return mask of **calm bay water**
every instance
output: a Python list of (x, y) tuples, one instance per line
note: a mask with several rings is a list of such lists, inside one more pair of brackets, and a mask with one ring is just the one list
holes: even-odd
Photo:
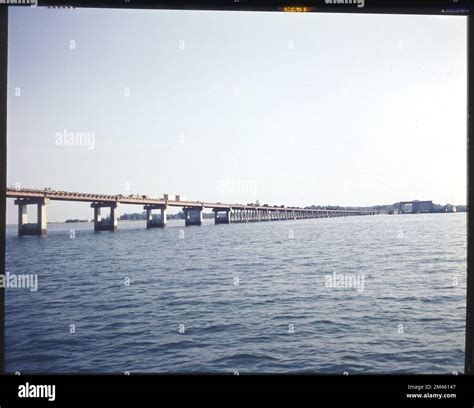
[[(201, 227), (183, 227), (183, 221), (170, 221), (168, 228), (145, 230), (144, 222), (120, 223), (118, 232), (93, 233), (93, 224), (49, 224), (47, 237), (16, 237), (16, 227), (7, 227), (6, 260), (9, 274), (38, 274), (38, 291), (9, 288), (6, 297), (6, 348), (7, 370), (11, 372), (220, 372), (369, 373), (448, 373), (463, 372), (467, 251), (466, 214), (424, 214), (336, 218), (213, 226), (209, 220)], [(329, 287), (335, 273), (354, 278), (364, 287)], [(70, 238), (70, 228), (75, 228), (75, 239)]]

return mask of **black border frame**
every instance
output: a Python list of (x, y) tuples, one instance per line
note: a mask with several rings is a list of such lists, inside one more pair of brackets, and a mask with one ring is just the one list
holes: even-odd
[(470, 239), (469, 232), (474, 230), (473, 219), (470, 215), (470, 203), (474, 202), (474, 193), (471, 188), (470, 177), (471, 170), (470, 159), (472, 155), (470, 143), (470, 135), (474, 135), (474, 121), (472, 117), (472, 106), (474, 106), (474, 77), (473, 73), (474, 51), (474, 27), (472, 14), (469, 14), (467, 24), (467, 31), (468, 35), (467, 42), (467, 52), (468, 56), (467, 61), (468, 65), (467, 70), (467, 99), (467, 173), (468, 195), (467, 199), (468, 209), (468, 234), (467, 259), (466, 306), (466, 327), (465, 350), (465, 375), (474, 375), (474, 271), (471, 264), (473, 258), (474, 242)]
[[(8, 7), (0, 8), (0, 150), (2, 166), (0, 168), (0, 226), (0, 263), (1, 273), (5, 274), (5, 234), (6, 212), (6, 186), (7, 130), (7, 77), (8, 65), (7, 61), (8, 57)], [(0, 286), (0, 374), (5, 374), (5, 369), (5, 289)]]
[[(376, 386), (380, 391), (392, 392), (400, 397), (406, 390), (401, 387), (407, 383), (424, 382), (416, 380), (426, 375), (406, 376), (387, 375), (383, 377), (391, 382), (390, 386), (380, 387), (380, 382), (375, 375), (340, 376), (334, 375), (281, 375), (205, 376), (213, 382), (212, 386), (199, 375), (156, 375), (130, 376), (89, 374), (85, 375), (48, 376), (40, 375), (19, 377), (5, 374), (5, 289), (0, 288), (0, 381), (8, 387), (16, 387), (21, 382), (43, 378), (43, 383), (59, 383), (67, 394), (77, 396), (82, 395), (83, 386), (93, 393), (117, 391), (122, 385), (128, 387), (129, 391), (145, 391), (154, 385), (156, 380), (169, 391), (180, 391), (180, 387), (184, 382), (191, 391), (215, 391), (216, 387), (223, 391), (243, 387), (249, 390), (277, 391), (279, 386), (294, 385), (288, 390), (297, 391), (312, 389), (315, 391), (337, 393), (339, 387), (349, 387), (348, 390), (359, 393), (372, 392)], [(460, 15), (467, 16), (468, 89), (467, 118), (468, 212), (468, 252), (465, 349), (465, 375), (474, 375), (474, 272), (470, 265), (474, 243), (469, 238), (469, 232), (473, 226), (473, 221), (469, 215), (469, 203), (474, 201), (474, 194), (470, 187), (469, 179), (471, 150), (469, 140), (473, 130), (473, 121), (471, 114), (474, 98), (472, 67), (474, 59), (474, 26), (471, 13), (464, 10)], [(46, 5), (54, 7), (65, 6), (103, 8), (124, 8), (177, 9), (278, 11), (282, 5), (270, 0), (241, 0), (237, 3), (233, 0), (206, 0), (206, 4), (198, 0), (176, 0), (168, 2), (148, 0), (133, 0), (129, 3), (123, 3), (127, 0), (107, 0), (100, 2), (87, 0), (75, 1), (48, 0), (39, 2), (41, 7)], [(0, 264), (2, 274), (5, 270), (6, 175), (7, 153), (7, 134), (8, 10), (9, 6), (0, 5), (0, 149), (2, 161), (0, 168), (0, 229)], [(322, 6), (313, 11), (322, 12), (404, 14), (429, 14), (440, 15), (440, 9), (448, 2), (439, 0), (429, 1), (430, 5), (421, 5), (415, 0), (387, 1), (365, 0), (377, 6), (363, 9), (350, 8), (344, 5), (326, 9)], [(466, 376), (428, 376), (438, 378), (440, 383), (460, 384), (458, 391), (467, 393), (468, 384)], [(313, 6), (324, 1), (318, 0), (313, 2), (289, 0), (284, 2), (284, 6)], [(467, 7), (464, 0), (454, 4), (458, 9)], [(474, 396), (470, 394), (470, 400), (474, 402)], [(98, 384), (97, 377), (102, 378)]]

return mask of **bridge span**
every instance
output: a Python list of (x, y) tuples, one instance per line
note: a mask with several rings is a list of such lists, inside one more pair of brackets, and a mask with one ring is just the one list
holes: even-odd
[[(335, 210), (250, 204), (229, 204), (195, 201), (182, 200), (177, 197), (172, 200), (161, 198), (151, 198), (145, 195), (110, 195), (61, 191), (45, 189), (7, 188), (6, 197), (15, 199), (14, 204), (18, 206), (18, 232), (19, 236), (28, 235), (46, 235), (46, 206), (50, 200), (78, 202), (89, 202), (94, 212), (94, 231), (115, 231), (117, 227), (117, 216), (116, 211), (118, 204), (133, 204), (142, 206), (146, 213), (146, 228), (166, 227), (168, 207), (182, 207), (186, 226), (197, 225), (202, 225), (203, 218), (202, 213), (205, 208), (213, 210), (215, 224), (223, 224), (291, 220), (315, 218), (367, 215), (374, 215), (374, 211), (363, 209), (339, 209)], [(27, 216), (27, 205), (37, 205), (37, 223), (28, 223)], [(106, 219), (101, 219), (101, 209), (109, 209), (111, 215)], [(154, 217), (153, 210), (159, 211), (160, 217)]]

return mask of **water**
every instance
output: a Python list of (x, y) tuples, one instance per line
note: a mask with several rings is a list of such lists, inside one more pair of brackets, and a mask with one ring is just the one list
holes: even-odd
[[(168, 228), (145, 230), (143, 222), (119, 223), (119, 231), (95, 233), (91, 224), (49, 224), (47, 237), (16, 237), (16, 227), (7, 227), (7, 271), (16, 274), (38, 274), (39, 290), (6, 289), (6, 362), (8, 371), (54, 373), (91, 372), (113, 372), (288, 373), (449, 373), (463, 371), (466, 279), (466, 214), (424, 214), (414, 215), (369, 216), (213, 226), (209, 220), (201, 227), (182, 227), (182, 221), (170, 221)], [(328, 279), (334, 272), (364, 279), (364, 287), (328, 287)], [(75, 238), (70, 240), (69, 229), (75, 228)]]

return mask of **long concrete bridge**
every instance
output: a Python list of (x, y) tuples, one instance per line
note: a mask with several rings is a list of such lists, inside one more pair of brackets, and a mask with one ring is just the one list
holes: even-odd
[[(181, 200), (177, 195), (172, 201), (166, 198), (151, 198), (145, 195), (111, 195), (71, 192), (47, 189), (6, 188), (6, 197), (15, 199), (14, 204), (18, 206), (18, 232), (20, 236), (27, 235), (46, 235), (46, 206), (50, 200), (78, 202), (89, 202), (91, 207), (94, 211), (94, 231), (115, 231), (117, 227), (117, 216), (116, 211), (118, 204), (133, 204), (142, 206), (146, 213), (146, 228), (162, 227), (166, 226), (168, 207), (182, 207), (186, 226), (197, 225), (202, 225), (203, 211), (206, 207), (213, 210), (215, 224), (223, 224), (288, 220), (295, 220), (313, 218), (367, 215), (373, 215), (374, 211), (362, 209), (340, 209), (336, 210), (248, 204), (229, 204)], [(27, 205), (37, 205), (37, 223), (28, 223), (27, 216)], [(107, 219), (101, 219), (101, 209), (109, 209), (111, 216)], [(160, 212), (160, 218), (153, 216), (153, 209)]]

